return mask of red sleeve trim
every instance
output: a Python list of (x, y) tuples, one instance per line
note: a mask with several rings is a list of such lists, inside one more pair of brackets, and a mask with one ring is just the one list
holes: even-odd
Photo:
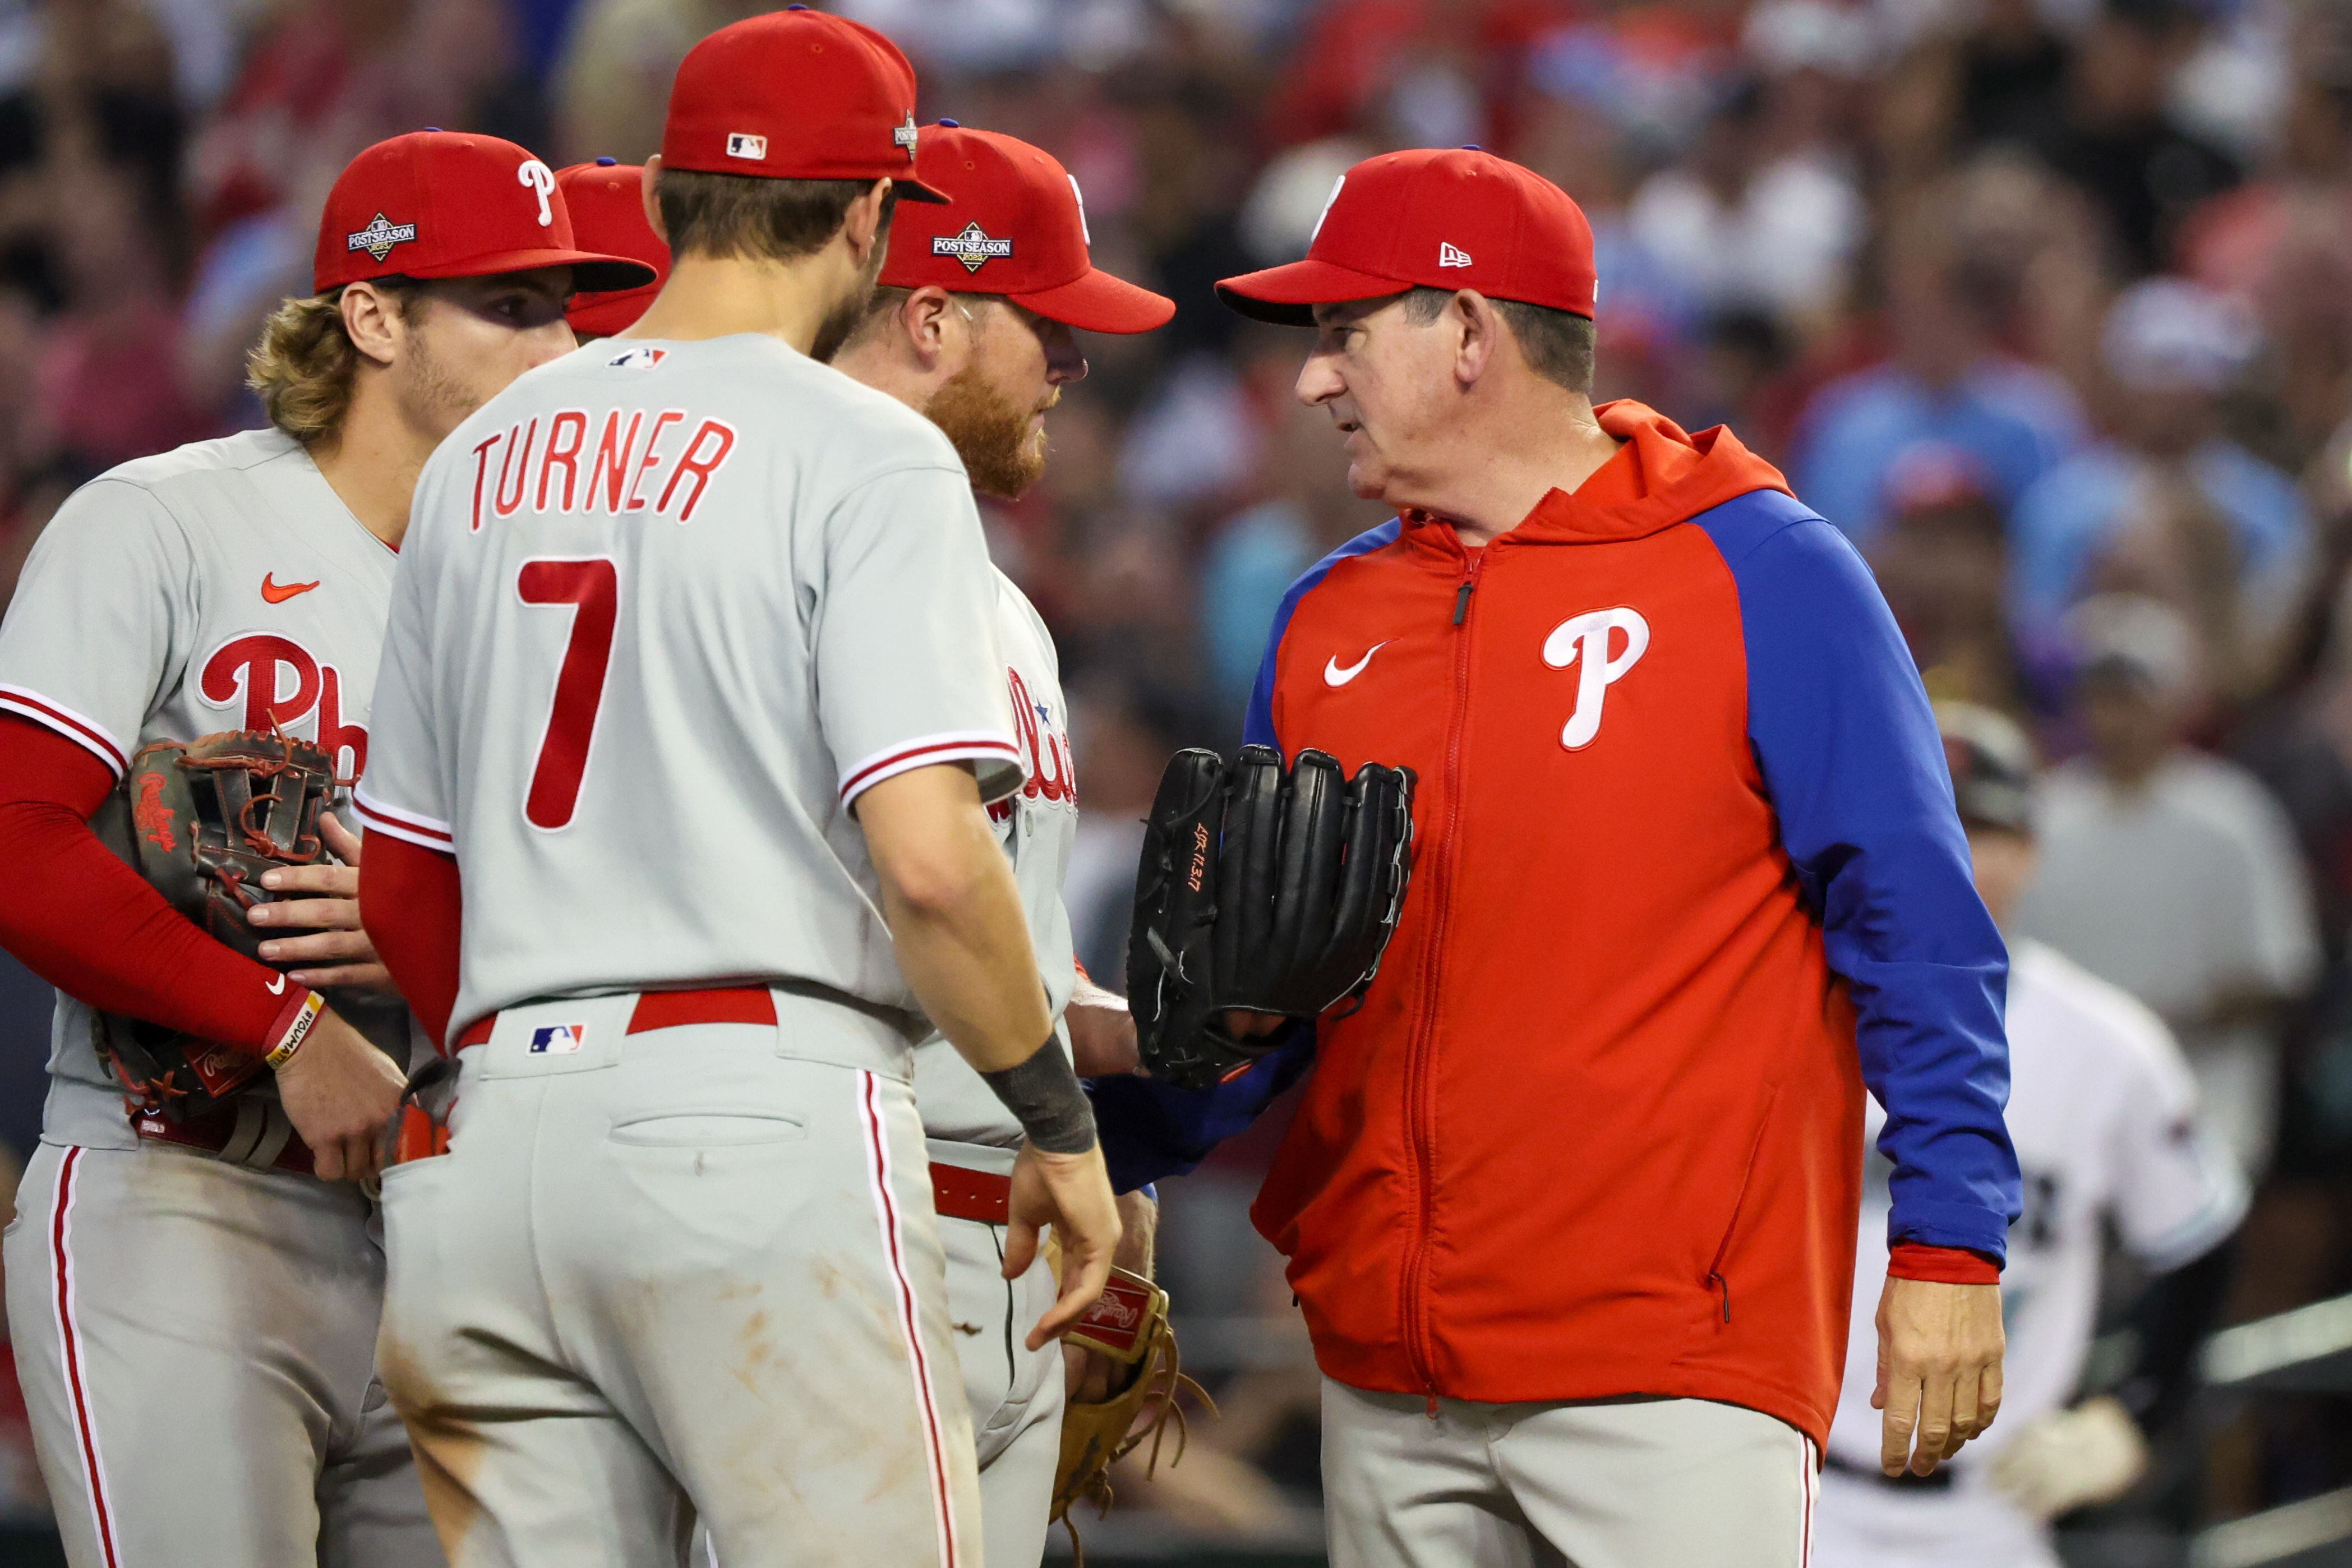
[(449, 824), (387, 805), (371, 797), (362, 786), (352, 794), (353, 807), (368, 827), (425, 848), (454, 854), (454, 831)]
[(86, 749), (106, 764), (117, 779), (127, 770), (127, 755), (121, 745), (94, 721), (24, 688), (0, 683), (0, 709), (37, 721)]
[(874, 784), (917, 768), (958, 761), (1002, 759), (1020, 764), (1021, 753), (1008, 738), (976, 732), (934, 736), (905, 743), (875, 754), (845, 771), (838, 789), (845, 806)]
[(1888, 1277), (1932, 1282), (1975, 1285), (1998, 1285), (2000, 1278), (2000, 1263), (1988, 1255), (1969, 1249), (1937, 1247), (1914, 1243), (1899, 1243), (1891, 1247)]

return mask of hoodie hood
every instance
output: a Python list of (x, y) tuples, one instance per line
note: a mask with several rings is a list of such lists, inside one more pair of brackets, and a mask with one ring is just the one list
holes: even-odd
[(1717, 426), (1693, 436), (1656, 411), (1630, 399), (1601, 404), (1594, 411), (1603, 432), (1626, 445), (1573, 493), (1553, 489), (1507, 537), (1530, 542), (1584, 542), (1638, 538), (1686, 521), (1744, 494), (1765, 489), (1790, 491), (1787, 480), (1776, 468), (1746, 448), (1727, 426)]

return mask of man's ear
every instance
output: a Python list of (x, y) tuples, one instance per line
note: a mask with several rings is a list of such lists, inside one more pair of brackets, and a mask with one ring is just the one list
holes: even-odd
[(887, 243), (883, 214), (886, 197), (893, 182), (884, 177), (854, 200), (846, 215), (844, 232), (849, 243), (853, 261), (862, 268), (877, 245)]
[(656, 184), (662, 167), (662, 161), (658, 153), (648, 157), (644, 163), (641, 183), (641, 200), (645, 216), (653, 232), (667, 246), (668, 239), (656, 193)]
[(1449, 304), (1444, 321), (1454, 340), (1456, 381), (1465, 389), (1476, 383), (1495, 363), (1501, 348), (1500, 334), (1506, 330), (1491, 301), (1475, 289), (1457, 290)]
[(933, 371), (957, 348), (952, 337), (961, 325), (961, 310), (950, 293), (936, 285), (925, 285), (913, 290), (900, 307), (898, 319), (914, 356), (927, 374)]
[(345, 286), (338, 303), (346, 333), (363, 358), (387, 367), (397, 355), (406, 331), (406, 323), (401, 319), (400, 300), (363, 279)]

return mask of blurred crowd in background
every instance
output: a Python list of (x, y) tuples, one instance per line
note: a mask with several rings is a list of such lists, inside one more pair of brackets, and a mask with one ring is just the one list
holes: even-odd
[[(903, 43), (920, 69), (922, 114), (1012, 132), (1054, 151), (1082, 184), (1097, 262), (1180, 301), (1164, 331), (1088, 342), (1093, 371), (1050, 417), (1052, 467), (1022, 503), (988, 511), (992, 545), (1055, 630), (1071, 689), (1085, 827), (1069, 892), (1083, 956), (1097, 975), (1118, 975), (1140, 813), (1173, 745), (1233, 743), (1276, 600), (1297, 572), (1381, 514), (1349, 498), (1328, 417), (1293, 402), (1304, 335), (1248, 323), (1215, 304), (1212, 279), (1301, 255), (1336, 174), (1394, 146), (1478, 144), (1536, 168), (1581, 202), (1598, 235), (1600, 395), (1641, 398), (1693, 430), (1727, 421), (1866, 552), (1937, 696), (1990, 703), (2027, 721), (2053, 765), (2043, 803), (2044, 869), (2020, 923), (2161, 1012), (2190, 1054), (2213, 1125), (2259, 1182), (2231, 1314), (2239, 1320), (2352, 1289), (2352, 11), (2339, 0), (838, 0)], [(0, 599), (58, 500), (110, 464), (262, 420), (241, 382), (245, 351), (278, 298), (306, 291), (317, 212), (332, 176), (367, 142), (431, 124), (507, 135), (557, 164), (655, 152), (672, 69), (690, 43), (761, 0), (0, 0)], [(1198, 1532), (1312, 1538), (1314, 1381), (1275, 1259), (1241, 1217), (1276, 1129), (1266, 1127), (1170, 1192), (1164, 1266), (1227, 1415), (1197, 1427), (1183, 1468), (1127, 1495)], [(2342, 1403), (2289, 1400), (2196, 1415), (2174, 1464), (2118, 1512), (2182, 1524), (2308, 1494), (2352, 1477), (2352, 1424)], [(0, 992), (11, 1018), (0, 1135), (28, 1141), (46, 1027), (37, 987)], [(0, 1491), (27, 1485), (0, 1457)]]

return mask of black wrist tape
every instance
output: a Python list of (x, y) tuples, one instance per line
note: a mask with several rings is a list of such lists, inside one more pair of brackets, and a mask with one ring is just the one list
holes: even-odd
[(1015, 1067), (980, 1075), (1022, 1126), (1031, 1142), (1043, 1152), (1056, 1153), (1082, 1153), (1096, 1146), (1097, 1133), (1091, 1107), (1066, 1054), (1051, 1036), (1039, 1049)]

